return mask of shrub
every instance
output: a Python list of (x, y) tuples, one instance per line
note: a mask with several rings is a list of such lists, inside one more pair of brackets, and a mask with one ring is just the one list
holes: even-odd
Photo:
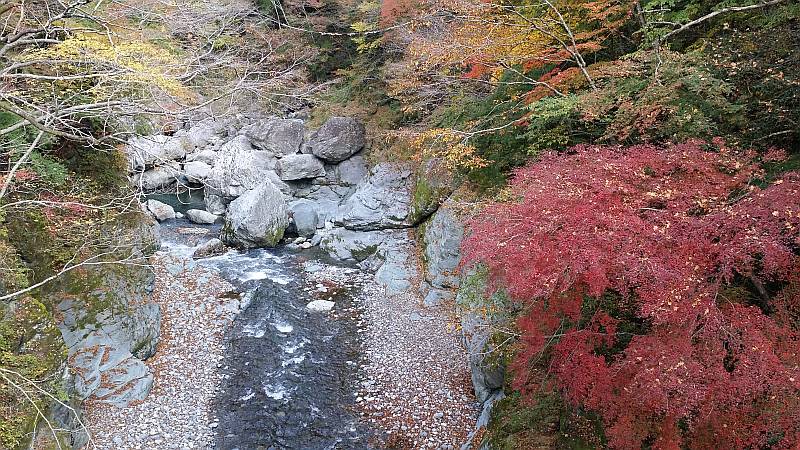
[(566, 154), (547, 154), (538, 162), (517, 171), (511, 186), (514, 201), (492, 204), (470, 224), (471, 235), (464, 242), (465, 263), (483, 263), (489, 268), (490, 290), (501, 287), (528, 307), (517, 323), (521, 331), (520, 346), (514, 364), (516, 388), (529, 395), (539, 386), (529, 384), (531, 363), (546, 357), (549, 373), (567, 401), (601, 415), (611, 448), (708, 448), (789, 448), (800, 440), (800, 335), (798, 331), (800, 312), (800, 172), (785, 173), (761, 189), (751, 183), (762, 174), (753, 153), (732, 150), (717, 140), (712, 146), (696, 141), (678, 145), (618, 147), (577, 146)]

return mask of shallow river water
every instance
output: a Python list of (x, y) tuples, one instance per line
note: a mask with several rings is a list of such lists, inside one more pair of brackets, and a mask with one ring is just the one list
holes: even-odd
[[(198, 261), (203, 266), (212, 267), (237, 288), (246, 305), (224, 335), (226, 354), (219, 368), (224, 377), (213, 404), (212, 416), (216, 416), (215, 431), (215, 449), (367, 449), (376, 434), (360, 421), (354, 394), (362, 377), (363, 354), (361, 318), (358, 296), (367, 278), (356, 269), (338, 266), (313, 249), (299, 253), (286, 250), (260, 250), (244, 252), (230, 251), (224, 255)], [(214, 236), (218, 226), (208, 226), (212, 232), (207, 234), (188, 233), (187, 229), (199, 227), (184, 220), (176, 220), (161, 228), (162, 248), (177, 254), (189, 254), (197, 244)], [(317, 299), (336, 301), (332, 312), (312, 312), (305, 305)], [(174, 205), (178, 211), (188, 209), (189, 205)]]

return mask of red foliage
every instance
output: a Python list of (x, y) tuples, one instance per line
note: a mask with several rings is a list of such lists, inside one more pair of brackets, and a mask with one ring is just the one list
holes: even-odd
[[(800, 441), (800, 335), (797, 330), (800, 308), (800, 173), (789, 173), (762, 190), (749, 184), (760, 173), (751, 153), (733, 151), (717, 141), (712, 147), (698, 141), (661, 148), (646, 145), (627, 148), (578, 146), (568, 154), (550, 154), (516, 173), (511, 188), (520, 201), (493, 204), (470, 224), (471, 234), (464, 243), (465, 263), (484, 263), (489, 269), (491, 290), (503, 286), (513, 298), (528, 304), (527, 314), (518, 321), (522, 334), (515, 368), (517, 389), (538, 389), (527, 384), (527, 369), (532, 362), (546, 355), (550, 370), (567, 400), (600, 413), (612, 448), (639, 448), (646, 442), (657, 448), (791, 448)], [(611, 306), (599, 300), (613, 298)]]
[(389, 26), (394, 24), (398, 18), (407, 15), (414, 9), (416, 4), (414, 0), (383, 0), (381, 3), (380, 20), (381, 26)]

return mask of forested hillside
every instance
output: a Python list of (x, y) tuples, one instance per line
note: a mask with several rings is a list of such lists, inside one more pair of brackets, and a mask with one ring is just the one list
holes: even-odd
[(391, 122), (386, 155), (404, 154), (419, 161), (443, 160), (456, 177), (466, 177), (482, 210), (469, 224), (461, 269), (469, 273), (465, 308), (481, 311), (493, 321), (495, 363), (511, 367), (505, 397), (494, 410), (487, 437), (493, 448), (601, 447), (622, 448), (794, 448), (799, 438), (798, 393), (798, 229), (800, 202), (797, 179), (800, 108), (800, 53), (798, 3), (785, 1), (687, 1), (402, 2), (362, 3), (354, 30), (388, 30), (382, 34), (361, 36), (353, 66), (340, 71), (348, 97), (379, 105), (374, 111)]
[[(203, 140), (237, 138), (265, 116), (302, 121), (300, 127), (319, 128), (330, 118), (353, 117), (364, 123), (366, 138), (343, 158), (321, 162), (304, 150), (304, 130), (291, 154), (315, 160), (314, 174), (280, 178), (296, 191), (357, 153), (373, 166), (402, 163), (410, 194), (407, 214), (375, 229), (342, 225), (349, 231), (411, 230), (417, 237), (423, 277), (443, 259), (430, 242), (458, 221), (466, 224), (442, 283), (423, 280), (445, 294), (454, 328), (469, 338), (465, 317), (477, 320), (487, 337), (470, 355), (474, 373), (500, 373), (495, 394), (477, 396), (489, 415), (466, 444), (475, 448), (754, 449), (798, 448), (800, 431), (800, 3), (792, 0), (532, 0), (508, 1), (424, 0), (90, 1), (12, 0), (0, 5), (0, 448), (83, 447), (80, 399), (72, 385), (64, 331), (73, 303), (81, 303), (80, 326), (103, 328), (101, 311), (140, 320), (135, 291), (153, 289), (143, 268), (156, 247), (140, 203), (149, 193), (127, 150), (136, 137), (147, 136), (163, 148), (180, 139), (181, 156), (165, 163), (169, 195), (203, 189), (203, 183), (185, 182), (186, 155), (203, 147), (186, 131), (205, 123), (222, 124)], [(127, 354), (145, 360), (155, 352), (159, 325), (134, 332)], [(364, 239), (348, 259), (369, 265), (380, 244)], [(381, 440), (389, 448), (420, 448), (413, 439)], [(360, 180), (333, 207), (359, 195)], [(108, 288), (108, 275), (126, 280)], [(385, 192), (366, 183), (370, 196)]]

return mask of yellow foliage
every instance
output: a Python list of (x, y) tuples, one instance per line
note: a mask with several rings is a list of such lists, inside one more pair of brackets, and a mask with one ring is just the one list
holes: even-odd
[(59, 62), (61, 66), (71, 68), (70, 72), (78, 74), (86, 72), (88, 66), (90, 71), (104, 70), (109, 73), (100, 77), (101, 82), (93, 92), (96, 97), (105, 98), (111, 95), (110, 89), (119, 92), (120, 83), (133, 85), (138, 84), (156, 86), (173, 95), (186, 97), (187, 91), (174, 74), (177, 65), (175, 56), (166, 50), (140, 40), (113, 42), (103, 35), (84, 33), (77, 33), (57, 44), (45, 48), (29, 50), (17, 58), (22, 61), (54, 60)]
[(489, 163), (478, 155), (474, 146), (470, 145), (464, 134), (451, 129), (441, 128), (435, 128), (416, 134), (411, 140), (410, 145), (420, 159), (430, 159), (437, 158), (443, 161), (448, 170), (467, 169), (476, 169), (484, 167)]

